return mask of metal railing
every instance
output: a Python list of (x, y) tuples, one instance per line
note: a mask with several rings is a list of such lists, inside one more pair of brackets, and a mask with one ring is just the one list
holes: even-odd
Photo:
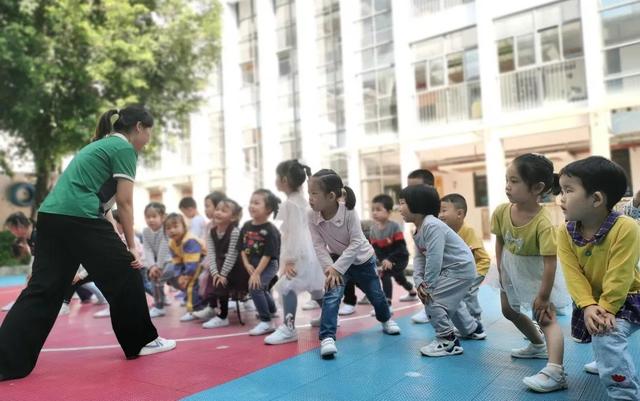
[(427, 14), (440, 12), (440, 11), (460, 5), (474, 2), (476, 0), (412, 0), (412, 7), (413, 15), (417, 16)]
[(442, 123), (474, 119), (478, 119), (482, 117), (481, 95), (480, 81), (471, 81), (431, 90), (419, 93), (416, 96), (419, 121), (425, 123)]
[(501, 74), (499, 78), (502, 108), (503, 111), (515, 111), (545, 107), (556, 104), (582, 101), (587, 99), (587, 90), (584, 61), (583, 57), (570, 60), (537, 66), (521, 70)]

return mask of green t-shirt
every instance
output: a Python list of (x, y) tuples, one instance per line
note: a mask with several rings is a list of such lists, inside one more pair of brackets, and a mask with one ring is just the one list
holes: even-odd
[(511, 208), (511, 203), (506, 203), (497, 207), (492, 216), (491, 227), (491, 232), (498, 237), (502, 238), (505, 248), (509, 250), (512, 254), (524, 256), (534, 256), (538, 255), (547, 256), (551, 256), (556, 255), (557, 250), (556, 241), (556, 229), (552, 223), (550, 213), (547, 209), (543, 207), (534, 218), (524, 225), (517, 227), (513, 225), (510, 214)]
[(86, 146), (75, 156), (41, 206), (39, 212), (89, 218), (101, 218), (113, 205), (117, 188), (117, 179), (126, 179), (134, 182), (136, 172), (137, 154), (134, 148), (122, 134), (111, 134)]

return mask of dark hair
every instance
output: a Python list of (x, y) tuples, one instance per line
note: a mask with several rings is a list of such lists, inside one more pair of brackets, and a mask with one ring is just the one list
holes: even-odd
[(154, 211), (158, 214), (162, 216), (166, 215), (166, 209), (165, 205), (159, 202), (151, 202), (145, 207), (144, 212), (145, 216), (147, 214), (149, 210), (153, 210)]
[(181, 214), (177, 213), (170, 213), (166, 218), (163, 223), (163, 227), (165, 231), (167, 227), (168, 226), (176, 222), (182, 224), (185, 230), (186, 233), (187, 229), (187, 226), (183, 216)]
[(234, 225), (238, 225), (242, 217), (242, 207), (234, 200), (230, 198), (224, 198), (220, 200), (219, 201), (217, 206), (216, 204), (216, 207), (221, 204), (227, 204), (231, 207), (233, 216), (237, 217), (237, 219)]
[[(334, 170), (328, 169), (321, 169), (311, 177), (318, 181), (319, 186), (325, 194), (334, 193), (337, 199), (344, 197), (345, 203), (348, 210), (353, 210), (355, 206), (356, 202), (355, 194), (351, 188), (344, 185), (341, 178)], [(343, 189), (344, 191), (344, 196), (343, 195)]]
[(25, 243), (25, 239), (19, 238), (15, 238), (11, 245), (11, 255), (15, 258), (21, 258), (23, 255), (23, 247)]
[(628, 183), (625, 171), (616, 163), (600, 156), (591, 156), (584, 159), (572, 162), (560, 170), (560, 175), (579, 178), (584, 188), (588, 195), (601, 191), (606, 197), (607, 207), (610, 211), (617, 204), (626, 192)]
[(117, 209), (112, 209), (112, 214), (113, 218), (118, 224), (122, 224), (120, 218), (119, 213)]
[(434, 186), (435, 181), (434, 176), (432, 172), (426, 169), (418, 169), (413, 171), (408, 175), (408, 179), (421, 179), (423, 183), (423, 184), (427, 185)]
[(254, 191), (252, 195), (262, 195), (265, 201), (265, 205), (274, 215), (278, 215), (277, 214), (281, 201), (274, 193), (267, 189), (262, 188)]
[(219, 202), (226, 198), (226, 194), (224, 192), (220, 191), (212, 191), (212, 192), (205, 196), (205, 202), (207, 199), (216, 207)]
[(457, 210), (463, 210), (464, 212), (465, 217), (468, 209), (466, 199), (461, 195), (457, 193), (451, 193), (453, 194), (448, 194), (441, 198), (441, 202), (445, 202), (452, 203)]
[(276, 169), (276, 173), (279, 177), (283, 177), (287, 179), (287, 182), (291, 190), (296, 191), (300, 188), (305, 181), (307, 177), (311, 176), (311, 171), (309, 167), (300, 163), (297, 159), (292, 159), (294, 160), (289, 160), (279, 163)]
[(552, 191), (557, 194), (557, 188), (558, 176), (554, 174), (554, 167), (552, 161), (543, 155), (535, 153), (527, 153), (517, 157), (513, 160), (513, 164), (516, 168), (523, 181), (531, 188), (538, 183), (543, 183), (544, 187), (541, 193), (543, 195)]
[(10, 227), (28, 227), (32, 225), (31, 220), (22, 212), (18, 211), (11, 214), (6, 218), (5, 222), (5, 226)]
[(179, 209), (192, 208), (197, 208), (196, 200), (192, 197), (188, 196), (181, 199), (179, 203)]
[(407, 186), (399, 193), (399, 198), (403, 199), (412, 213), (418, 214), (438, 216), (440, 211), (440, 197), (437, 191), (433, 186), (421, 185)]
[[(110, 109), (101, 116), (98, 122), (92, 141), (98, 140), (113, 132), (130, 133), (139, 121), (144, 127), (153, 127), (154, 123), (154, 119), (150, 112), (143, 106), (139, 105), (131, 105), (121, 109)], [(117, 119), (112, 123), (112, 117), (117, 115)]]
[(386, 210), (390, 212), (393, 208), (393, 200), (390, 195), (384, 194), (380, 194), (376, 196), (372, 199), (372, 203), (378, 203), (382, 205)]

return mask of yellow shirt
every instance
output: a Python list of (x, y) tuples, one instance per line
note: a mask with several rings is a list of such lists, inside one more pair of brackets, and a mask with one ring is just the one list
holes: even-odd
[(490, 257), (485, 249), (481, 240), (476, 235), (475, 231), (470, 227), (464, 224), (463, 225), (458, 232), (458, 234), (469, 247), (473, 253), (476, 265), (477, 275), (486, 276), (490, 266)]
[(640, 240), (640, 229), (634, 220), (626, 216), (620, 216), (616, 220), (612, 228), (598, 245), (591, 243), (581, 247), (574, 243), (566, 226), (559, 230), (558, 247), (558, 254), (570, 295), (578, 307), (582, 308), (596, 303), (611, 313), (615, 315), (623, 305), (628, 294), (640, 291), (640, 273), (637, 268), (640, 255), (638, 244)]
[(513, 225), (510, 214), (511, 206), (510, 202), (497, 207), (492, 216), (491, 227), (491, 232), (501, 239), (505, 248), (515, 255), (528, 256), (555, 256), (557, 251), (556, 240), (556, 230), (552, 223), (549, 211), (543, 207), (527, 224), (517, 227)]

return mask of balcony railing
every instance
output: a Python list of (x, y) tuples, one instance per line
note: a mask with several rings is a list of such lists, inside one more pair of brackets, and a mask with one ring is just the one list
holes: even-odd
[(481, 95), (480, 81), (471, 81), (464, 83), (453, 85), (424, 92), (418, 93), (416, 97), (417, 101), (418, 117), (421, 122), (428, 123), (442, 123), (474, 119), (478, 119), (482, 117)]
[(413, 15), (419, 16), (420, 15), (436, 13), (446, 9), (465, 4), (474, 2), (476, 0), (412, 0), (413, 8)]
[(538, 66), (512, 72), (505, 73), (500, 75), (501, 102), (503, 111), (515, 111), (546, 107), (551, 105), (571, 103), (586, 100), (587, 93), (584, 61), (583, 57), (571, 60)]

